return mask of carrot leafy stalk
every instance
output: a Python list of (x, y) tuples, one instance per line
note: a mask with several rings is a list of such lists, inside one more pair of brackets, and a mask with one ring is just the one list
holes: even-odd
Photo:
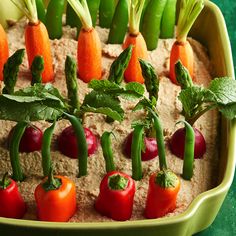
[(173, 83), (177, 84), (175, 73), (175, 63), (179, 60), (181, 61), (183, 65), (187, 68), (189, 72), (191, 77), (193, 78), (194, 72), (194, 59), (193, 52), (192, 48), (190, 44), (187, 40), (187, 36), (191, 28), (204, 6), (204, 1), (202, 0), (193, 0), (185, 1), (187, 0), (182, 0), (180, 4), (180, 10), (179, 17), (177, 25), (177, 31), (176, 40), (172, 47), (170, 57), (170, 75), (169, 73), (170, 78)]
[(141, 68), (138, 60), (139, 58), (144, 59), (148, 58), (147, 57), (147, 49), (145, 41), (142, 35), (139, 31), (140, 20), (141, 18), (142, 12), (144, 5), (145, 0), (131, 0), (129, 10), (129, 33), (127, 36), (123, 45), (123, 48), (127, 48), (128, 46), (133, 45), (132, 55), (127, 68), (124, 75), (126, 83), (127, 82), (136, 82), (143, 83), (144, 81), (142, 74)]
[(79, 1), (75, 0), (67, 0), (76, 13), (79, 17), (81, 21), (82, 27), (79, 34), (78, 41), (77, 55), (78, 69), (78, 74), (80, 79), (87, 83), (94, 79), (101, 79), (102, 74), (101, 59), (102, 55), (101, 50), (101, 43), (98, 35), (96, 31), (93, 27), (92, 20), (86, 0)]
[(25, 55), (25, 50), (23, 49), (19, 49), (10, 57), (8, 59), (5, 65), (4, 66), (3, 72), (4, 82), (5, 87), (4, 87), (2, 92), (5, 94), (10, 94), (14, 93), (14, 89), (16, 84), (18, 74), (20, 65), (22, 64), (24, 55)]
[(42, 76), (42, 82), (44, 83), (53, 81), (54, 79), (53, 63), (51, 54), (50, 43), (48, 34), (47, 30), (45, 26), (42, 22), (38, 20), (37, 8), (35, 0), (21, 0), (19, 1), (15, 0), (11, 0), (23, 13), (27, 17), (29, 21), (25, 29), (25, 42), (28, 59), (29, 68), (30, 68), (35, 57), (39, 55), (43, 57), (44, 61), (44, 70)]

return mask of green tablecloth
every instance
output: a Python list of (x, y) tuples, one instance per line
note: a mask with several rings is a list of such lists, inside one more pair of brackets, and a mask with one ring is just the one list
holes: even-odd
[[(209, 228), (202, 232), (195, 235), (196, 236), (231, 236), (236, 235), (236, 176), (235, 174), (234, 181), (228, 194), (218, 215), (213, 224)], [(225, 18), (228, 30), (230, 37), (234, 62), (234, 68), (236, 69), (236, 0), (213, 0), (213, 2), (217, 4), (221, 9)]]

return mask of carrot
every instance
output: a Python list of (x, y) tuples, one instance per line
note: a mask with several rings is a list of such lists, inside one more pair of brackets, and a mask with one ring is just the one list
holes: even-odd
[(102, 56), (101, 43), (98, 35), (95, 29), (93, 28), (92, 21), (88, 6), (86, 0), (81, 0), (81, 2), (76, 0), (67, 0), (76, 13), (79, 17), (82, 23), (82, 27), (79, 34), (78, 41), (77, 53), (78, 71), (79, 78), (86, 83), (90, 82), (93, 79), (101, 79), (102, 75), (102, 69), (101, 60)]
[(169, 75), (172, 82), (176, 84), (178, 84), (176, 79), (175, 70), (175, 63), (179, 60), (181, 61), (183, 65), (187, 68), (189, 72), (191, 77), (194, 78), (194, 57), (192, 48), (190, 44), (187, 40), (187, 36), (193, 24), (198, 16), (202, 10), (204, 6), (204, 1), (202, 0), (190, 0), (186, 2), (186, 0), (182, 0), (181, 3), (179, 17), (177, 25), (177, 29), (176, 40), (172, 47), (170, 57), (170, 71)]
[(0, 25), (0, 79), (2, 82), (3, 78), (3, 71), (4, 65), (6, 62), (9, 56), (9, 54), (8, 43), (6, 34), (1, 24)]
[(148, 58), (147, 57), (147, 48), (146, 43), (142, 35), (139, 31), (140, 17), (141, 19), (142, 11), (144, 6), (145, 0), (131, 0), (130, 6), (130, 10), (129, 25), (129, 33), (126, 38), (124, 43), (123, 46), (124, 49), (128, 47), (129, 45), (133, 45), (133, 48), (131, 58), (128, 66), (124, 74), (125, 80), (127, 82), (135, 82), (144, 83), (144, 79), (142, 73), (141, 67), (139, 63), (139, 58), (144, 59)]
[(47, 30), (45, 26), (42, 22), (38, 20), (36, 4), (35, 0), (27, 1), (29, 0), (20, 0), (22, 1), (11, 0), (26, 16), (30, 20), (25, 29), (25, 42), (28, 59), (29, 69), (31, 66), (33, 61), (36, 56), (42, 56), (44, 60), (44, 70), (42, 74), (42, 82), (46, 83), (54, 80), (54, 75), (52, 58), (51, 54), (50, 43), (48, 34)]

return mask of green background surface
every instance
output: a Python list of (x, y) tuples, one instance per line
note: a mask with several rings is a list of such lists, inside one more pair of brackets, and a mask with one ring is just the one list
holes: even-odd
[[(209, 228), (202, 232), (194, 235), (197, 236), (231, 236), (236, 235), (236, 175), (235, 175), (233, 183), (228, 194), (218, 215), (213, 224)], [(220, 8), (224, 16), (227, 26), (230, 38), (234, 62), (234, 69), (236, 69), (236, 12), (236, 0), (213, 0), (212, 2), (216, 3)]]

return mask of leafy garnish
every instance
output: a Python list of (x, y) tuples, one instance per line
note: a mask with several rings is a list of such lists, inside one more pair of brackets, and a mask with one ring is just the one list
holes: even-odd
[(22, 64), (23, 58), (25, 54), (25, 49), (19, 49), (10, 57), (8, 59), (5, 65), (4, 66), (3, 74), (4, 78), (4, 83), (5, 87), (4, 87), (2, 92), (5, 94), (10, 94), (14, 93), (14, 90), (16, 83), (19, 70), (19, 66)]
[(80, 112), (83, 114), (85, 112), (91, 112), (100, 113), (106, 115), (115, 120), (122, 121), (124, 117), (124, 112), (120, 105), (120, 103), (119, 99), (108, 94), (106, 94), (102, 92), (96, 91), (92, 91), (92, 92), (86, 95), (82, 104)]
[[(193, 125), (197, 119), (201, 116), (206, 112), (210, 110), (218, 108), (219, 110), (226, 118), (231, 119), (235, 118), (236, 114), (236, 81), (228, 77), (223, 77), (221, 78), (217, 78), (211, 81), (209, 88), (204, 88), (204, 87), (186, 83), (185, 86), (182, 86), (182, 90), (178, 97), (182, 104), (182, 112), (187, 122)], [(185, 69), (182, 65), (182, 67), (175, 71), (179, 74), (177, 77), (180, 76)]]
[(155, 71), (155, 70), (151, 64), (141, 59), (139, 59), (140, 65), (141, 65), (142, 73), (143, 76), (145, 81), (145, 86), (149, 94), (149, 98), (154, 97), (155, 97), (157, 101), (158, 97), (159, 87), (159, 79)]
[(118, 56), (118, 57), (112, 64), (111, 66), (109, 75), (108, 80), (117, 84), (119, 84), (123, 81), (124, 75), (124, 73), (129, 63), (132, 53), (132, 45), (128, 47)]
[(94, 91), (101, 92), (105, 94), (108, 94), (115, 97), (122, 96), (126, 98), (127, 99), (140, 98), (143, 96), (144, 92), (144, 88), (141, 84), (134, 82), (129, 83), (124, 86), (126, 87), (123, 87), (113, 82), (106, 80), (93, 80), (89, 83), (88, 87), (93, 89)]

